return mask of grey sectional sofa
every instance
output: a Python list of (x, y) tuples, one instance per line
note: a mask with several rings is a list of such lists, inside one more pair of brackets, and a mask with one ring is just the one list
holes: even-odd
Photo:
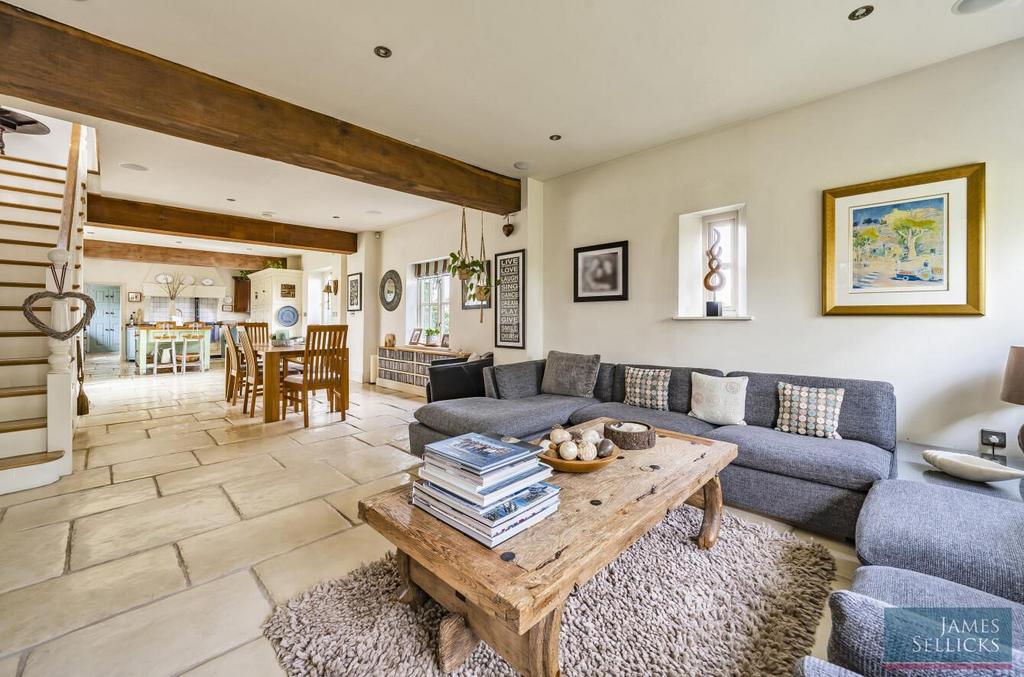
[[(726, 503), (772, 516), (817, 532), (852, 540), (857, 517), (872, 482), (895, 476), (896, 415), (893, 387), (882, 382), (734, 371), (729, 376), (748, 376), (745, 426), (714, 426), (689, 415), (692, 371), (717, 376), (725, 375), (716, 369), (601, 363), (592, 398), (542, 393), (545, 360), (538, 360), (492, 367), (484, 370), (485, 396), (430, 403), (415, 412), (416, 422), (410, 425), (411, 450), (420, 456), (427, 443), (469, 432), (491, 433), (531, 439), (543, 436), (555, 424), (575, 424), (602, 416), (640, 421), (669, 430), (737, 443), (739, 457), (720, 474)], [(773, 430), (778, 413), (777, 382), (783, 381), (816, 387), (841, 387), (846, 390), (839, 421), (840, 440), (818, 439)], [(669, 412), (624, 405), (626, 366), (669, 368), (672, 372), (669, 388)]]

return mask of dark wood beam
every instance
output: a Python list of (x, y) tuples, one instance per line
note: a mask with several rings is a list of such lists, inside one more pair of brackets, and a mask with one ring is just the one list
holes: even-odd
[(0, 93), (252, 155), (259, 156), (408, 193), (503, 215), (520, 210), (520, 181), (454, 159), (281, 100), (60, 23), (0, 1)]
[(286, 258), (260, 256), (210, 251), (103, 241), (86, 239), (84, 243), (84, 255), (86, 259), (100, 259), (224, 268), (246, 270), (261, 270), (271, 262), (286, 265)]
[(90, 225), (196, 238), (210, 239), (348, 254), (356, 251), (357, 236), (353, 233), (202, 211), (90, 194), (88, 198), (86, 220)]

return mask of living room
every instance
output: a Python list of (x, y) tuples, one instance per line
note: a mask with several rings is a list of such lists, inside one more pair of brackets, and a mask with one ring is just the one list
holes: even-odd
[[(268, 233), (313, 227), (353, 245), (332, 251), (327, 290), (300, 281), (302, 294), (333, 309), (319, 321), (298, 317), (295, 335), (238, 360), (263, 369), (274, 351), (313, 354), (299, 337), (319, 325), (344, 325), (348, 395), (337, 408), (333, 380), (277, 407), (256, 383), (244, 406), (234, 400), (227, 357), (199, 373), (76, 379), (39, 354), (40, 391), (11, 393), (54, 403), (59, 382), (87, 395), (92, 411), (68, 420), (66, 470), (0, 497), (0, 675), (91, 674), (568, 674), (864, 675), (1013, 674), (1024, 669), (1024, 433), (1024, 362), (1020, 317), (1024, 141), (1024, 6), (1012, 0), (947, 0), (774, 6), (742, 0), (715, 6), (574, 2), (481, 8), (461, 4), (316, 7), (287, 25), (262, 1), (245, 16), (227, 7), (147, 7), (111, 0), (60, 3), (0, 2), (0, 61), (23, 64), (0, 78), (0, 106), (45, 121), (57, 118), (98, 131), (98, 162), (83, 187), (79, 240), (86, 254), (102, 201), (146, 198), (109, 185), (117, 125), (203, 157), (247, 158), (235, 172), (170, 167), (152, 180), (178, 189), (151, 202), (241, 217), (249, 206), (204, 204), (199, 194), (272, 193), (259, 178), (281, 170), (373, 188), (375, 201), (339, 219), (301, 214), (306, 177), (287, 183), (294, 211), (261, 218)], [(121, 59), (140, 59), (165, 78), (168, 101), (188, 91), (221, 117), (118, 96), (139, 70)], [(529, 508), (473, 490), (512, 476), (470, 453), (508, 457), (537, 494)], [(104, 63), (85, 88), (34, 56), (56, 48), (58, 37), (79, 68)], [(22, 246), (15, 215), (3, 212), (4, 248)], [(494, 505), (522, 517), (513, 522), (466, 519)], [(952, 632), (960, 650), (911, 650)], [(82, 341), (38, 334), (45, 352)], [(18, 322), (27, 285), (9, 277)], [(992, 621), (1001, 629), (951, 631), (938, 618), (972, 627)], [(29, 170), (0, 160), (0, 184)], [(24, 148), (16, 126), (5, 133), (10, 157)], [(57, 264), (45, 291), (63, 295)], [(105, 281), (86, 267), (75, 285)], [(11, 436), (0, 460), (23, 454)], [(283, 258), (302, 253), (268, 241)], [(274, 59), (260, 46), (278, 39)]]

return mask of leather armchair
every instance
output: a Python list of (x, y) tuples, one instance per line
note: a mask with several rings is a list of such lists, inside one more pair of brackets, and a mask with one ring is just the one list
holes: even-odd
[(454, 358), (434, 361), (428, 369), (429, 382), (426, 388), (428, 402), (469, 397), (481, 397), (485, 396), (483, 376), (483, 368), (493, 366), (493, 356), (488, 356), (471, 362), (464, 358)]

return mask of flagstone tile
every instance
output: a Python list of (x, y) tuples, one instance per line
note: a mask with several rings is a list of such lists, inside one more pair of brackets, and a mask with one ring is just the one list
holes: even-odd
[(321, 582), (342, 577), (362, 565), (379, 559), (395, 549), (389, 541), (367, 525), (361, 525), (255, 565), (254, 570), (275, 601), (282, 603), (298, 595)]
[(136, 677), (143, 665), (148, 677), (176, 674), (261, 636), (261, 624), (271, 609), (249, 572), (241, 572), (202, 586), (198, 586), (59, 638), (32, 651), (24, 670), (24, 677), (55, 675), (74, 675), (78, 677)]
[(367, 432), (357, 433), (355, 437), (371, 446), (380, 446), (409, 439), (409, 431), (408, 426), (403, 424), (398, 426), (383, 428)]
[(173, 417), (186, 414), (195, 414), (205, 412), (215, 411), (221, 414), (223, 410), (211, 403), (204, 402), (176, 405), (149, 409), (148, 411), (152, 418), (162, 418)]
[(71, 569), (76, 570), (149, 548), (176, 541), (238, 521), (238, 516), (221, 489), (213, 487), (168, 497), (160, 498), (80, 519), (76, 523), (71, 546)]
[(215, 439), (218, 444), (223, 445), (243, 441), (281, 435), (303, 427), (302, 418), (278, 421), (273, 423), (251, 425), (238, 427), (234, 426), (210, 431), (209, 434)]
[(385, 477), (348, 489), (343, 490), (326, 496), (325, 500), (333, 506), (349, 520), (355, 524), (362, 523), (358, 516), (358, 505), (359, 501), (387, 490), (394, 487), (410, 483), (413, 477), (406, 473), (400, 473), (392, 476)]
[(93, 488), (110, 484), (110, 473), (108, 468), (98, 468), (89, 470), (76, 471), (72, 474), (64, 477), (52, 484), (37, 488), (4, 495), (0, 495), (0, 509), (8, 506)]
[(132, 441), (147, 439), (147, 434), (145, 430), (119, 430), (112, 432), (107, 432), (107, 426), (98, 426), (93, 428), (86, 428), (77, 432), (74, 437), (73, 444), (73, 449), (82, 449)]
[(361, 431), (350, 424), (343, 422), (338, 422), (320, 427), (299, 430), (289, 434), (289, 437), (302, 444), (311, 444), (341, 437), (352, 435)]
[(214, 441), (205, 430), (198, 432), (155, 439), (150, 439), (107, 446), (91, 450), (88, 460), (89, 467), (95, 467), (105, 465), (110, 465), (178, 452), (194, 450), (215, 445)]
[(223, 487), (239, 511), (246, 519), (284, 507), (326, 495), (356, 484), (348, 477), (338, 472), (325, 463), (314, 463), (276, 473), (257, 476), (225, 483)]
[(285, 552), (348, 528), (350, 524), (323, 500), (315, 500), (239, 522), (183, 540), (178, 544), (191, 581), (197, 584)]
[[(66, 523), (59, 523), (24, 531), (0, 531), (0, 593), (24, 587), (62, 574), (64, 570), (64, 562), (70, 525)], [(0, 602), (0, 621), (6, 614), (2, 602)], [(0, 649), (0, 654), (8, 653)]]
[(192, 452), (180, 452), (122, 463), (111, 466), (112, 476), (115, 483), (163, 474), (200, 465)]
[(0, 661), (0, 677), (16, 677), (21, 657), (19, 655), (15, 655)]
[(210, 430), (227, 427), (231, 424), (222, 418), (216, 418), (199, 421), (193, 418), (193, 421), (164, 426), (160, 426), (149, 429), (149, 436), (155, 439), (176, 436), (185, 433)]
[(0, 530), (16, 529), (23, 530), (42, 525), (71, 520), (148, 500), (157, 497), (156, 487), (151, 479), (142, 479), (111, 485), (80, 492), (61, 495), (17, 505), (8, 508), (0, 525)]
[(246, 644), (185, 673), (182, 677), (285, 677), (285, 672), (281, 667), (274, 651), (269, 641), (262, 638)]
[(182, 415), (149, 419), (141, 421), (137, 421), (112, 425), (107, 429), (111, 432), (134, 430), (146, 430), (165, 425), (170, 425), (178, 423), (197, 422), (192, 414), (184, 414)]
[(323, 461), (342, 456), (352, 451), (369, 448), (367, 444), (351, 436), (325, 440), (325, 441), (277, 451), (271, 452), (272, 456), (285, 466), (290, 468), (318, 461)]
[(208, 486), (222, 484), (230, 481), (267, 473), (283, 472), (283, 466), (267, 455), (260, 455), (172, 472), (155, 478), (161, 493), (166, 496)]
[(340, 457), (333, 457), (327, 460), (331, 466), (360, 483), (366, 483), (378, 478), (397, 473), (421, 465), (421, 459), (410, 454), (390, 446), (378, 446), (350, 452)]
[(354, 425), (364, 431), (372, 431), (406, 424), (403, 420), (395, 416), (383, 415), (378, 416), (371, 416), (366, 418), (360, 417), (358, 422), (355, 422)]
[(134, 421), (138, 421), (151, 418), (148, 410), (134, 409), (130, 411), (106, 414), (88, 415), (79, 418), (79, 428), (85, 428)]
[(276, 451), (299, 447), (299, 443), (286, 436), (280, 436), (261, 439), (255, 439), (223, 445), (207, 447), (194, 452), (202, 464), (207, 465), (250, 456), (261, 455)]
[(19, 589), (0, 596), (0, 654), (21, 650), (169, 594), (185, 589), (187, 584), (173, 547), (166, 546)]

